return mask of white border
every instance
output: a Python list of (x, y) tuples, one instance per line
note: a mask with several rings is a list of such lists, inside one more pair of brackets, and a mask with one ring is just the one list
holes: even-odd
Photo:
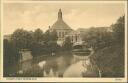
[(0, 64), (1, 62), (0, 67), (1, 65), (0, 72), (0, 82), (3, 76), (3, 34), (2, 36), (3, 30), (3, 0), (1, 0), (0, 6), (1, 10), (0, 8), (1, 17), (1, 21), (0, 32), (1, 36), (0, 34), (1, 43), (0, 41), (1, 45), (0, 43), (1, 48), (0, 51), (1, 55), (0, 53), (0, 60), (1, 58), (0, 62), (1, 60)]
[[(124, 3), (125, 5), (125, 77), (123, 78), (51, 78), (37, 77), (36, 79), (38, 80), (28, 80), (27, 78), (30, 78), (28, 77), (26, 78), (25, 76), (26, 80), (24, 80), (23, 77), (8, 77), (7, 80), (4, 76), (3, 78), (3, 68), (2, 68), (1, 72), (2, 72), (0, 79), (1, 82), (24, 82), (22, 81), (27, 82), (126, 82), (127, 80), (127, 2), (125, 1), (98, 1), (100, 2), (96, 1), (4, 1), (2, 0), (1, 3), (1, 13), (2, 11), (1, 16), (1, 48), (2, 46), (1, 51), (1, 55), (3, 55), (3, 39), (2, 41), (3, 37), (2, 35), (3, 29), (3, 7), (4, 3), (36, 3), (34, 4), (39, 3), (82, 3), (80, 4), (85, 3)], [(1, 56), (1, 60), (0, 60), (2, 65), (0, 66), (3, 67), (3, 57), (4, 56)], [(31, 78), (35, 79), (33, 77), (30, 77)], [(19, 79), (21, 80), (18, 80)]]

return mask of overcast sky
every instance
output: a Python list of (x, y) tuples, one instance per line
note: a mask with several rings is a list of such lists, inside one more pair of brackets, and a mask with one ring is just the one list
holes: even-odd
[(4, 34), (10, 34), (14, 32), (17, 28), (23, 28), (26, 30), (32, 30), (32, 31), (38, 28), (42, 29), (44, 31), (48, 29), (48, 26), (52, 26), (53, 24), (57, 19), (57, 14), (59, 9), (61, 8), (63, 13), (63, 18), (66, 23), (73, 29), (82, 28), (88, 28), (93, 26), (96, 27), (105, 26), (109, 26), (113, 23), (115, 23), (118, 18), (123, 15), (124, 15), (124, 4), (122, 3), (5, 3), (4, 6)]

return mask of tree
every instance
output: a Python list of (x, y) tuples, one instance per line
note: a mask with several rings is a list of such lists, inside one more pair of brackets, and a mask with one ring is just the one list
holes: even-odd
[(50, 34), (50, 37), (51, 41), (55, 41), (56, 42), (58, 38), (57, 33), (54, 29)]
[(50, 31), (48, 29), (44, 34), (44, 42), (47, 44), (48, 41), (50, 41)]
[(47, 49), (46, 47), (46, 51), (50, 53), (53, 52), (57, 52), (57, 51), (59, 47), (57, 43), (58, 35), (57, 37), (57, 32), (55, 30), (51, 31), (50, 32), (49, 30), (45, 32), (45, 42)]
[(113, 29), (113, 32), (116, 42), (119, 42), (120, 44), (124, 44), (124, 38), (125, 32), (124, 34), (125, 24), (125, 16), (121, 16), (123, 17), (120, 17), (114, 25), (112, 25)]
[(32, 40), (32, 34), (29, 32), (25, 30), (21, 29), (17, 29), (17, 30), (13, 32), (12, 37), (11, 35), (12, 40), (16, 46), (17, 48), (21, 49), (25, 49), (30, 47)]
[(88, 32), (87, 30), (85, 35), (84, 33), (83, 39), (87, 44), (88, 42), (88, 46), (90, 46), (94, 48), (94, 50), (96, 50), (106, 46), (109, 45), (112, 38), (111, 37), (112, 33), (108, 31), (107, 32), (108, 27), (95, 27), (97, 28), (92, 28), (88, 29)]
[[(123, 77), (124, 75), (124, 53), (125, 55), (124, 50), (124, 16), (122, 17), (120, 17), (115, 24), (114, 24), (110, 27), (113, 27), (113, 30), (110, 35), (110, 32), (102, 33), (102, 42), (100, 43), (105, 42), (105, 46), (103, 47), (105, 48), (99, 49), (96, 51), (95, 52), (90, 58), (91, 58), (91, 62), (95, 65), (97, 65), (100, 70), (101, 70), (103, 78), (104, 77)], [(109, 42), (107, 41), (111, 41), (111, 45), (107, 45), (106, 42)]]
[(44, 40), (44, 35), (42, 30), (38, 28), (39, 29), (37, 29), (32, 33), (32, 37), (31, 46), (30, 48), (32, 52), (32, 54), (35, 58), (36, 55), (36, 57), (45, 53), (45, 46), (44, 42), (45, 38)]
[(66, 37), (63, 47), (63, 50), (66, 51), (71, 51), (72, 49), (72, 45), (73, 45), (71, 41), (70, 37)]
[(46, 43), (47, 42), (48, 43), (52, 41), (53, 42), (57, 42), (58, 36), (57, 37), (57, 33), (54, 29), (53, 31), (47, 30), (44, 35), (44, 39)]
[(38, 28), (38, 30), (37, 28), (33, 34), (33, 37), (34, 41), (38, 42), (42, 42), (43, 40), (43, 31), (42, 30)]
[(9, 75), (9, 67), (14, 65), (14, 64), (18, 63), (19, 57), (19, 51), (12, 42), (13, 41), (9, 41), (5, 39), (4, 40), (4, 44), (3, 47), (4, 45), (3, 50), (3, 57), (4, 61), (3, 59), (4, 63), (4, 75), (7, 76)]

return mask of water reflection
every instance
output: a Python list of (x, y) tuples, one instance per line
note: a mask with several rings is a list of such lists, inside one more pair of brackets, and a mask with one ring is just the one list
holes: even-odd
[[(89, 75), (94, 73), (95, 72), (97, 71), (91, 70), (92, 65), (91, 67), (90, 64), (91, 66), (89, 58), (86, 55), (85, 57), (81, 56), (80, 57), (75, 55), (72, 55), (72, 53), (68, 53), (66, 54), (61, 54), (53, 56), (42, 56), (38, 58), (34, 58), (33, 60), (28, 60), (30, 61), (23, 62), (17, 65), (18, 66), (18, 70), (12, 73), (16, 73), (16, 74), (12, 76), (21, 76), (34, 77), (38, 76), (39, 77), (80, 77), (87, 76), (88, 73)], [(92, 76), (96, 76), (98, 75), (96, 72), (95, 75)], [(94, 71), (93, 73), (91, 72)], [(16, 69), (16, 66), (15, 67)], [(85, 74), (87, 75), (84, 75)]]

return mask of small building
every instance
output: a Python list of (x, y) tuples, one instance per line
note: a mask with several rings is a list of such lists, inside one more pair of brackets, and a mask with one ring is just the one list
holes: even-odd
[(27, 49), (23, 49), (19, 52), (20, 54), (20, 62), (26, 61), (29, 60), (30, 60), (34, 57), (31, 55), (31, 51)]

